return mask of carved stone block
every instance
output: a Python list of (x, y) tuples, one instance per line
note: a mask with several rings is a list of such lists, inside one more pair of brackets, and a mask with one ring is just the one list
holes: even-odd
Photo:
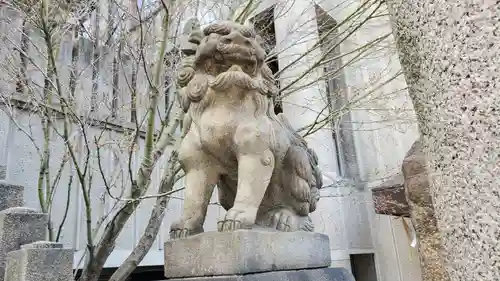
[(184, 239), (170, 240), (165, 243), (165, 277), (172, 278), (230, 275), (244, 274), (282, 270), (293, 270), (328, 267), (331, 263), (329, 240), (328, 236), (322, 234), (302, 231), (292, 232), (283, 232), (267, 230), (257, 230), (239, 230), (232, 232), (208, 232), (188, 237)]
[(7, 253), (20, 249), (21, 245), (31, 243), (36, 241), (45, 240), (48, 220), (47, 214), (39, 213), (33, 209), (20, 207), (6, 209), (0, 212), (0, 281), (7, 280), (12, 281), (8, 279), (4, 279), (5, 265), (5, 260)]
[(14, 281), (68, 281), (73, 279), (73, 251), (70, 249), (63, 249), (63, 245), (59, 243), (41, 241), (30, 244), (23, 245), (20, 250), (7, 253), (7, 266), (5, 276), (5, 280)]

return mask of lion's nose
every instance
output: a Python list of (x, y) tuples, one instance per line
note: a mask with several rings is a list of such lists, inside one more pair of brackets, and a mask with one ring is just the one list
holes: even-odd
[(221, 39), (221, 43), (226, 44), (232, 44), (243, 45), (247, 46), (251, 44), (249, 39), (247, 38), (246, 38), (237, 32), (233, 32), (229, 34), (222, 37)]

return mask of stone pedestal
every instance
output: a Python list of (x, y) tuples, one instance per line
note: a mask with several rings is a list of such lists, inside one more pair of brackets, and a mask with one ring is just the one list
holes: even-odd
[[(296, 270), (322, 268), (330, 266), (331, 262), (329, 242), (328, 236), (319, 233), (303, 232), (282, 232), (263, 230), (239, 230), (234, 232), (209, 232), (196, 235), (183, 239), (167, 241), (165, 245), (165, 277), (170, 278), (180, 278), (210, 276), (220, 276), (237, 275), (285, 270)], [(226, 279), (230, 280), (241, 280), (239, 279)]]
[(175, 279), (168, 279), (168, 281), (355, 281), (355, 279), (347, 269), (343, 268), (324, 268), (320, 269), (313, 269), (290, 271), (280, 271), (261, 273), (242, 275), (222, 276), (202, 277), (198, 277)]
[(0, 281), (6, 280), (13, 281), (9, 279), (4, 279), (5, 265), (6, 254), (12, 251), (19, 250), (22, 245), (46, 239), (46, 234), (48, 219), (47, 214), (39, 213), (35, 210), (29, 208), (19, 207), (15, 207), (4, 210), (0, 212)]
[(20, 250), (9, 252), (7, 255), (7, 269), (5, 275), (5, 280), (12, 281), (68, 281), (73, 280), (72, 264), (73, 262), (73, 251), (70, 249), (63, 249), (63, 245), (59, 243), (41, 241), (30, 244), (23, 245)]

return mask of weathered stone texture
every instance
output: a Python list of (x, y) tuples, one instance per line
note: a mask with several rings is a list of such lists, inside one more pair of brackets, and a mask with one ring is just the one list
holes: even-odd
[(0, 211), (13, 207), (18, 207), (23, 206), (24, 202), (23, 201), (23, 197), (24, 189), (22, 186), (14, 185), (9, 184), (0, 182)]
[(421, 0), (412, 1), (392, 0), (387, 2), (392, 16), (394, 34), (398, 45), (401, 62), (418, 118), (423, 148), (429, 173), (430, 191), (434, 204), (438, 228), (441, 235), (445, 252), (445, 260), (451, 281), (495, 281), (500, 280), (500, 171), (500, 8), (498, 1), (490, 0), (483, 1)]
[(239, 230), (232, 232), (207, 232), (182, 239), (166, 241), (164, 249), (165, 255), (165, 277), (170, 278), (243, 274), (279, 270), (292, 270), (312, 268), (318, 268), (330, 266), (331, 262), (329, 240), (328, 236), (321, 234), (301, 231), (297, 232), (283, 232), (264, 230)]
[(404, 179), (402, 175), (398, 174), (387, 181), (383, 183), (379, 186), (372, 189), (372, 197), (374, 204), (375, 211), (377, 214), (410, 217), (410, 212), (408, 204), (405, 193), (404, 184)]
[[(0, 212), (0, 281), (4, 280), (5, 264), (5, 260), (7, 253), (20, 249), (21, 245), (31, 243), (36, 241), (45, 240), (48, 220), (48, 216), (33, 209), (20, 207), (6, 209)], [(6, 279), (5, 280), (11, 281), (12, 280)]]
[(12, 281), (69, 281), (73, 279), (72, 265), (73, 261), (73, 251), (70, 249), (63, 249), (61, 244), (50, 242), (41, 241), (33, 244), (24, 245), (20, 250), (14, 251), (7, 254), (7, 268), (5, 276), (5, 280)]
[(426, 163), (421, 147), (420, 141), (416, 141), (406, 156), (403, 162), (402, 169), (405, 180), (405, 190), (408, 203), (410, 207), (411, 218), (417, 234), (420, 261), (422, 266), (422, 275), (423, 281), (450, 281), (449, 276), (445, 269), (442, 256), (443, 254), (443, 248), (441, 242), (441, 237), (437, 227), (435, 213), (429, 188), (428, 174), (425, 167)]
[(201, 277), (174, 279), (167, 279), (170, 281), (355, 281), (355, 280), (351, 273), (344, 268), (325, 268), (321, 269), (314, 269), (291, 271), (279, 271), (266, 273), (262, 273), (243, 275), (223, 276)]

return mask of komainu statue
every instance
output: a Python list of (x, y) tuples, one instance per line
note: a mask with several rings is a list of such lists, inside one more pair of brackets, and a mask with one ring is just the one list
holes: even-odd
[(177, 80), (179, 91), (178, 100), (185, 113), (183, 138), (179, 150), (179, 160), (185, 172), (185, 199), (182, 217), (171, 225), (171, 238), (181, 238), (202, 232), (207, 209), (214, 187), (218, 188), (219, 202), (227, 212), (224, 219), (218, 223), (218, 231), (230, 231), (257, 226), (285, 231), (314, 231), (309, 214), (315, 210), (322, 182), (317, 156), (307, 145), (304, 139), (297, 134), (282, 114), (275, 115), (274, 100), (278, 93), (272, 72), (264, 62), (266, 54), (261, 45), (262, 40), (251, 27), (230, 22), (218, 22), (208, 26), (201, 31), (198, 24), (190, 23), (194, 28), (183, 51), (186, 56)]

